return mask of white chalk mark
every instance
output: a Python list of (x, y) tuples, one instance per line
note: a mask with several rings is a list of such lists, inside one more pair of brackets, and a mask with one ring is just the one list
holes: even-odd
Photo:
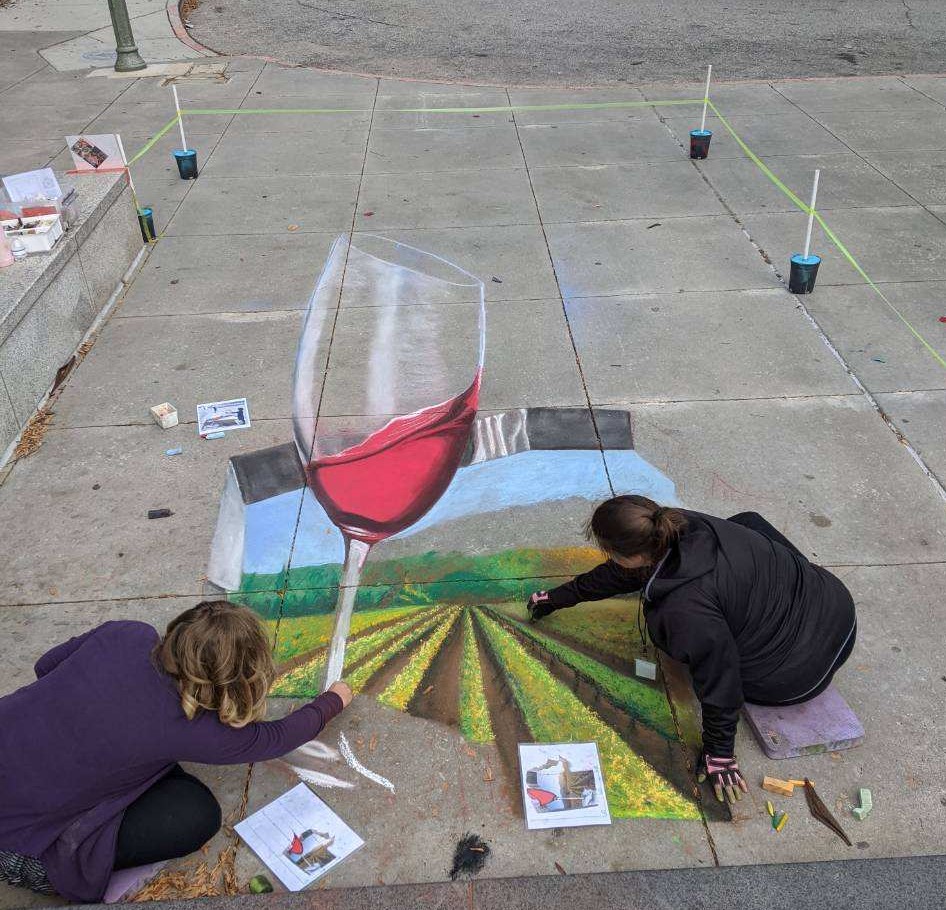
[(355, 785), (351, 782), (342, 780), (321, 772), (313, 771), (293, 765), (288, 765), (291, 769), (300, 779), (308, 784), (329, 788), (353, 789)]
[(304, 744), (295, 751), (315, 759), (320, 759), (330, 761), (338, 761), (340, 758), (339, 752), (331, 746), (317, 740), (313, 740)]
[(382, 776), (371, 771), (363, 766), (355, 756), (347, 739), (342, 732), (339, 737), (339, 748), (343, 757), (348, 765), (355, 771), (375, 783), (387, 789), (393, 794), (396, 792), (393, 784), (387, 779)]

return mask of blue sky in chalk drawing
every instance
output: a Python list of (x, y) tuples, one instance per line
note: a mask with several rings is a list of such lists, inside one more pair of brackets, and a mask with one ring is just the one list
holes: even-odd
[[(421, 520), (395, 537), (406, 538), (442, 523), (467, 516), (526, 506), (550, 500), (580, 497), (596, 502), (610, 496), (599, 453), (593, 450), (557, 451), (531, 451), (462, 468), (442, 498)], [(253, 504), (246, 509), (244, 572), (273, 573), (283, 568), (290, 547), (299, 501), (297, 490)], [(306, 489), (292, 565), (305, 566), (341, 562), (343, 558), (343, 538), (310, 492)], [(610, 450), (606, 453), (609, 472), (616, 491), (641, 493), (665, 504), (677, 504), (673, 482), (632, 450)]]

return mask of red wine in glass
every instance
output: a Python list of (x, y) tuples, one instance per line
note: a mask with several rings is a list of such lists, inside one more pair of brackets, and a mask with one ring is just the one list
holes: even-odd
[(481, 375), (479, 369), (469, 389), (452, 399), (392, 420), (360, 443), (335, 454), (312, 459), (305, 469), (308, 485), (334, 524), (349, 538), (372, 545), (414, 524), (439, 500), (451, 482), (466, 448), (478, 403)]
[[(345, 540), (345, 561), (326, 664), (325, 686), (340, 679), (354, 605), (364, 563), (372, 546), (413, 525), (439, 500), (453, 479), (468, 443), (478, 404), (485, 349), (485, 289), (481, 280), (440, 257), (385, 238), (361, 234), (352, 240), (340, 236), (333, 246), (309, 304), (297, 354), (293, 383), (294, 433), (309, 487)], [(335, 433), (336, 419), (320, 415), (324, 383), (324, 341), (328, 337), (334, 353), (339, 337), (359, 339), (360, 350), (346, 352), (364, 361), (365, 369), (346, 378), (342, 393), (349, 415), (364, 415), (364, 434)], [(337, 358), (329, 358), (329, 371)]]

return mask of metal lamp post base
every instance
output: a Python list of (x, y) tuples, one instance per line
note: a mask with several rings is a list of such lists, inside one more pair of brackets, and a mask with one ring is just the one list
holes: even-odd
[(125, 0), (108, 0), (110, 16), (115, 35), (117, 56), (114, 68), (116, 72), (128, 72), (140, 70), (146, 68), (147, 64), (140, 55), (135, 42)]

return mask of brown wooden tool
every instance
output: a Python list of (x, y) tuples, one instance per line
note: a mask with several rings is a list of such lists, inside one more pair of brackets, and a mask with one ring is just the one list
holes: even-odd
[(810, 780), (805, 778), (805, 795), (811, 815), (837, 834), (849, 847), (852, 843), (840, 825), (817, 794)]

